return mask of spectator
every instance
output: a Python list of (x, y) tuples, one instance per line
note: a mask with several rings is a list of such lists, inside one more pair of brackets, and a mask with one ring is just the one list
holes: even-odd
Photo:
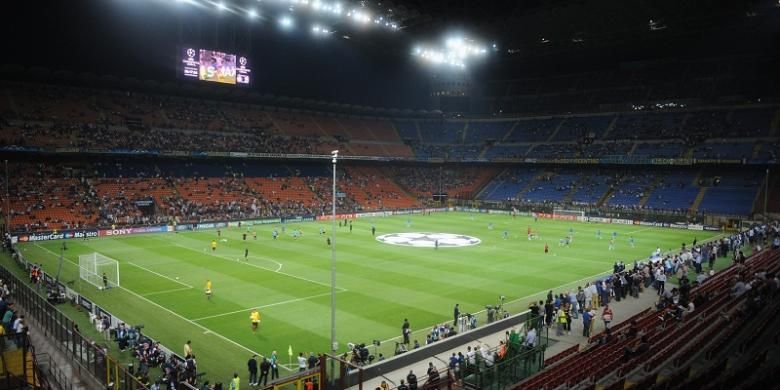
[(250, 386), (258, 386), (258, 379), (257, 375), (258, 369), (258, 364), (256, 359), (257, 355), (252, 355), (250, 359), (249, 359), (247, 363), (248, 373), (249, 371), (248, 381)]
[(609, 325), (613, 320), (613, 313), (611, 309), (607, 303), (604, 308), (602, 315), (602, 320), (604, 321), (605, 329), (609, 329)]

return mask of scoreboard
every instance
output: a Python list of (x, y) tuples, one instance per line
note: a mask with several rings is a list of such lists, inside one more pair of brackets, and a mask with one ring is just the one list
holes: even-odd
[(248, 57), (214, 50), (191, 47), (185, 47), (180, 50), (179, 73), (181, 77), (203, 81), (235, 85), (251, 85), (251, 68)]

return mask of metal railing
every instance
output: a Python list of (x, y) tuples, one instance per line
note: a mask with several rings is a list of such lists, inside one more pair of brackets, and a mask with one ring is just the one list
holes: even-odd
[(27, 319), (32, 320), (52, 342), (63, 353), (77, 366), (79, 374), (87, 374), (91, 376), (103, 386), (117, 390), (143, 390), (148, 389), (141, 383), (124, 367), (107, 353), (108, 349), (87, 338), (74, 330), (74, 322), (9, 270), (0, 265), (0, 277), (8, 284), (14, 303), (23, 309)]

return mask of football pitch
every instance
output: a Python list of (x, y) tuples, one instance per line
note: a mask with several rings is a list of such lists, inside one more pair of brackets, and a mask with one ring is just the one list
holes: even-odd
[[(290, 223), (271, 225), (252, 226), (245, 242), (242, 237), (246, 227), (217, 230), (154, 234), (68, 241), (60, 278), (97, 304), (131, 325), (145, 324), (143, 331), (180, 355), (183, 344), (191, 339), (200, 370), (207, 372), (208, 378), (226, 380), (236, 371), (245, 376), (247, 359), (254, 353), (266, 357), (275, 349), (285, 364), (289, 345), (296, 356), (300, 352), (322, 352), (330, 349), (330, 275), (331, 251), (325, 239), (330, 236), (331, 222)], [(391, 339), (399, 337), (402, 321), (408, 317), (416, 340), (424, 343), (426, 332), (436, 323), (451, 322), (454, 303), (458, 303), (462, 313), (475, 313), (499, 302), (499, 296), (506, 296), (506, 308), (513, 314), (527, 307), (529, 301), (539, 293), (583, 284), (590, 278), (606, 274), (618, 259), (630, 264), (636, 259), (646, 259), (659, 245), (663, 251), (679, 249), (682, 243), (711, 239), (720, 233), (639, 226), (556, 221), (488, 214), (451, 212), (419, 215), (356, 219), (350, 227), (337, 227), (337, 329), (340, 351), (345, 351), (348, 342), (369, 344), (376, 339), (388, 344), (379, 351), (392, 355)], [(96, 251), (119, 261), (121, 287), (101, 291), (86, 282), (79, 282), (78, 256)], [(45, 271), (55, 275), (62, 242), (23, 243), (19, 246), (28, 260), (43, 265)], [(249, 315), (252, 308), (259, 308), (263, 320), (258, 333), (251, 332)], [(559, 246), (559, 240), (570, 233), (574, 229), (574, 241), (568, 246)], [(204, 290), (207, 279), (213, 281), (213, 298), (207, 299)], [(394, 233), (452, 233), (454, 237), (398, 234)], [(540, 235), (539, 239), (527, 240), (527, 227)], [(613, 232), (617, 233), (614, 250), (607, 249)], [(292, 232), (300, 228), (302, 236), (294, 239)], [(278, 229), (279, 239), (272, 239), (272, 230)], [(217, 240), (217, 250), (211, 250), (211, 240)], [(544, 254), (544, 244), (549, 244), (550, 253)], [(371, 226), (376, 226), (376, 238), (371, 234)], [(634, 237), (635, 247), (630, 246), (630, 237)], [(251, 230), (258, 232), (254, 241)]]

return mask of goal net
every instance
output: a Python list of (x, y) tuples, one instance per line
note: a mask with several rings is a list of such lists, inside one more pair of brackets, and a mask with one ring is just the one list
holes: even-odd
[(80, 278), (100, 289), (120, 286), (119, 275), (119, 266), (118, 261), (96, 252), (88, 254), (79, 255), (79, 268)]
[(585, 212), (583, 211), (572, 210), (554, 209), (553, 212), (553, 219), (575, 221), (583, 221), (585, 216)]

